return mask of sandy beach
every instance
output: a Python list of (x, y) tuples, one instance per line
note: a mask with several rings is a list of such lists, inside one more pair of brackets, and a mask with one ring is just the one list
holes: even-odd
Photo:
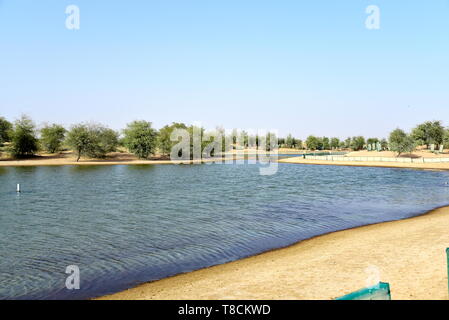
[(139, 286), (101, 299), (333, 299), (364, 287), (378, 277), (381, 281), (391, 283), (392, 299), (448, 299), (447, 266), (445, 249), (449, 246), (449, 208), (441, 208), (424, 215), (404, 220), (382, 223), (333, 233), (306, 240), (286, 248), (276, 250), (233, 262), (175, 276)]
[[(70, 152), (55, 155), (45, 154), (33, 158), (23, 159), (0, 159), (0, 167), (40, 166), (61, 166), (68, 165), (72, 166), (95, 165), (142, 165), (165, 164), (173, 164), (176, 163), (170, 160), (153, 158), (151, 159), (139, 159), (133, 155), (128, 153), (123, 153), (117, 152), (109, 154), (107, 158), (103, 159), (90, 159), (82, 158), (77, 162), (75, 156)], [(187, 163), (194, 164), (208, 162), (236, 160), (242, 158), (237, 155), (228, 155), (223, 159), (217, 160), (211, 159), (193, 160)]]
[(449, 170), (449, 163), (409, 163), (393, 162), (359, 161), (335, 161), (317, 160), (313, 160), (303, 159), (303, 157), (291, 157), (293, 158), (282, 159), (278, 161), (281, 163), (302, 164), (317, 165), (325, 165), (346, 166), (369, 167), (403, 168), (418, 169), (439, 170)]

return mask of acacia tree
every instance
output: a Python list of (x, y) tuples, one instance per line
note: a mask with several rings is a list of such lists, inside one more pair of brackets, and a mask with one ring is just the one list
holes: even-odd
[(36, 136), (35, 123), (27, 116), (23, 114), (20, 119), (15, 121), (14, 126), (12, 133), (11, 139), (12, 145), (11, 150), (12, 154), (16, 157), (24, 157), (34, 155), (38, 149), (38, 140)]
[(352, 141), (351, 137), (348, 137), (344, 142), (344, 147), (348, 149), (351, 148)]
[(127, 128), (123, 130), (124, 136), (123, 142), (130, 152), (142, 159), (146, 159), (151, 155), (155, 153), (158, 141), (157, 140), (158, 135), (156, 130), (152, 128), (151, 122), (143, 121), (134, 121), (131, 123), (127, 124)]
[(312, 135), (306, 139), (306, 141), (307, 149), (312, 150), (321, 150), (323, 147), (323, 143), (321, 139)]
[(335, 138), (331, 138), (330, 143), (330, 147), (333, 149), (338, 149), (340, 146), (340, 141), (339, 139), (334, 137)]
[(74, 125), (68, 133), (66, 143), (76, 152), (77, 156), (76, 162), (78, 162), (81, 156), (87, 154), (88, 149), (92, 148), (92, 145), (94, 142), (93, 136), (91, 134), (87, 125), (85, 124), (77, 124), (79, 125)]
[(285, 140), (285, 144), (287, 148), (293, 148), (294, 146), (294, 139), (295, 141), (294, 137), (290, 134), (288, 134), (287, 138)]
[(445, 129), (443, 139), (443, 143), (445, 148), (449, 148), (449, 128), (447, 129)]
[(171, 141), (171, 135), (175, 129), (186, 129), (187, 131), (187, 126), (183, 123), (172, 123), (171, 125), (167, 125), (160, 129), (159, 132), (158, 141), (159, 149), (162, 155), (166, 156), (170, 155), (172, 148), (177, 142), (175, 141)]
[(67, 138), (66, 143), (77, 153), (77, 163), (82, 155), (94, 158), (104, 158), (107, 153), (115, 151), (118, 144), (118, 133), (113, 130), (98, 124), (79, 124), (72, 127), (70, 131), (67, 134)]
[(325, 150), (329, 150), (330, 148), (330, 139), (327, 137), (323, 137), (321, 138), (322, 144), (322, 149)]
[(444, 133), (444, 128), (441, 123), (441, 121), (427, 121), (414, 128), (412, 132), (412, 136), (415, 142), (420, 145), (426, 145), (427, 149), (431, 144), (435, 144), (438, 146), (443, 143)]
[(40, 141), (43, 148), (49, 152), (54, 153), (60, 150), (63, 140), (64, 140), (66, 131), (64, 127), (56, 124), (51, 125), (47, 125), (43, 127), (40, 131), (41, 137)]
[(389, 142), (390, 150), (397, 152), (399, 157), (401, 154), (406, 152), (411, 153), (413, 152), (416, 146), (415, 142), (412, 136), (407, 134), (402, 130), (398, 128), (390, 133)]
[(351, 141), (351, 147), (354, 151), (358, 151), (363, 149), (365, 145), (365, 138), (362, 136), (355, 136), (357, 137), (353, 137)]
[(0, 145), (4, 142), (8, 142), (11, 140), (13, 125), (3, 117), (0, 117)]

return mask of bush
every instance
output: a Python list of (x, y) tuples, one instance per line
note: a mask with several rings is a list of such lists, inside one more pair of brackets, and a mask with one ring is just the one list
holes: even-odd
[(130, 152), (142, 159), (146, 159), (151, 155), (155, 153), (157, 145), (157, 139), (158, 135), (156, 130), (152, 128), (151, 122), (143, 121), (135, 121), (128, 124), (126, 129), (123, 130), (124, 134), (123, 142)]
[(13, 125), (5, 119), (2, 117), (0, 117), (0, 147), (3, 142), (7, 142), (11, 141)]
[(81, 156), (87, 156), (93, 158), (104, 158), (107, 153), (115, 151), (118, 144), (118, 133), (113, 130), (98, 124), (79, 124), (72, 127), (68, 133), (66, 143), (77, 153), (77, 163)]
[(33, 121), (27, 116), (23, 115), (19, 120), (15, 121), (11, 139), (12, 144), (11, 149), (11, 153), (16, 157), (24, 157), (34, 155), (38, 150), (38, 140), (36, 136), (35, 125)]
[(60, 150), (63, 141), (65, 136), (66, 131), (64, 127), (54, 124), (50, 126), (47, 125), (40, 130), (41, 136), (40, 142), (44, 150), (46, 150), (51, 153), (54, 153)]
[(389, 142), (390, 150), (397, 152), (398, 152), (398, 156), (403, 153), (408, 152), (410, 153), (414, 151), (416, 146), (414, 138), (410, 135), (406, 134), (403, 130), (399, 129), (397, 129), (390, 133)]

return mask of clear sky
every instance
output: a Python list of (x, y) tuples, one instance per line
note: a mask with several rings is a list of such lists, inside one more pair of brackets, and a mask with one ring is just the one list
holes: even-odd
[[(358, 135), (383, 137), (398, 126), (407, 130), (423, 120), (441, 119), (449, 126), (449, 0), (416, 1), (412, 0), (325, 0), (130, 0), (126, 1), (86, 0), (0, 0), (0, 116), (13, 120), (25, 112), (38, 122), (56, 122), (67, 125), (83, 121), (98, 121), (118, 130), (134, 119), (151, 120), (157, 129), (173, 121), (191, 123), (197, 120), (207, 127), (277, 129), (282, 134), (292, 133), (303, 139), (309, 134), (344, 137)], [(75, 4), (80, 8), (80, 30), (66, 29), (66, 5)], [(380, 9), (380, 30), (368, 30), (365, 26), (367, 5), (377, 5)]]

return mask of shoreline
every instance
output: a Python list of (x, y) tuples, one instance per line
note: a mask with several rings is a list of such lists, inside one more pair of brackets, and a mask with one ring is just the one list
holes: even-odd
[(448, 300), (447, 263), (445, 250), (449, 245), (449, 205), (429, 211), (420, 215), (404, 219), (367, 225), (325, 234), (301, 241), (286, 247), (272, 250), (242, 259), (142, 284), (127, 290), (97, 298), (104, 300), (132, 300), (147, 299), (164, 300), (185, 299), (189, 300), (226, 299), (245, 300), (243, 299), (268, 300), (333, 299), (369, 285), (369, 280), (375, 278), (381, 281), (390, 283), (392, 299), (431, 299)]
[(291, 157), (293, 158), (282, 159), (278, 161), (279, 163), (294, 164), (317, 165), (340, 166), (365, 167), (371, 167), (394, 168), (412, 169), (433, 170), (449, 170), (449, 163), (408, 163), (396, 162), (362, 161), (348, 161), (314, 160), (308, 160), (301, 157)]
[(34, 166), (38, 167), (47, 166), (93, 166), (98, 165), (102, 166), (113, 165), (155, 165), (159, 164), (164, 165), (170, 165), (185, 164), (185, 165), (206, 163), (213, 162), (219, 162), (232, 161), (243, 160), (238, 158), (225, 158), (221, 159), (210, 159), (192, 160), (181, 163), (175, 161), (167, 160), (95, 160), (81, 160), (78, 162), (66, 159), (60, 159), (56, 160), (50, 159), (46, 159), (8, 160), (4, 160), (0, 161), (0, 167), (27, 167)]

